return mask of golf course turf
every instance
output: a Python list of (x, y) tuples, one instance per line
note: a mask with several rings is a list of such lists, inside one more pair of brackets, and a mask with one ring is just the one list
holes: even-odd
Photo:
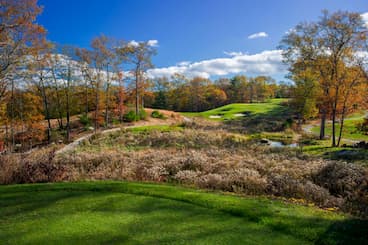
[(0, 186), (0, 244), (90, 244), (256, 244), (332, 244), (347, 241), (351, 244), (365, 244), (368, 232), (366, 221), (353, 219), (341, 214), (304, 206), (286, 203), (261, 197), (241, 197), (225, 194), (214, 193), (168, 185), (127, 182), (81, 182), (75, 183), (37, 184)]
[[(266, 114), (272, 112), (280, 112), (285, 109), (281, 104), (287, 101), (287, 99), (272, 99), (267, 102), (261, 103), (238, 103), (230, 104), (210, 110), (202, 112), (185, 112), (181, 113), (185, 116), (194, 117), (203, 117), (207, 119), (211, 119), (213, 120), (220, 121), (232, 119), (237, 119), (242, 118), (235, 115), (242, 115), (246, 116), (262, 114)], [(211, 116), (219, 116), (219, 118), (211, 118)]]

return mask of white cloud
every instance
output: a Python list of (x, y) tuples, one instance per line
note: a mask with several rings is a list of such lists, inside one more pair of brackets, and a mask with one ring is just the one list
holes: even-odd
[(191, 64), (191, 62), (187, 61), (183, 61), (178, 63), (177, 62), (177, 66), (187, 66)]
[(297, 31), (293, 28), (290, 28), (289, 30), (285, 32), (286, 35), (290, 34), (294, 32), (295, 32)]
[(224, 54), (232, 57), (235, 56), (240, 56), (245, 54), (241, 52), (226, 52), (225, 50)]
[(157, 47), (158, 45), (158, 40), (148, 40), (147, 44), (152, 47)]
[(282, 50), (271, 50), (269, 51), (264, 51), (260, 53), (250, 55), (237, 52), (229, 52), (233, 56), (226, 58), (220, 58), (212, 59), (191, 63), (180, 63), (177, 65), (168, 67), (151, 69), (147, 72), (148, 76), (152, 78), (166, 76), (168, 77), (176, 73), (182, 74), (188, 77), (192, 77), (199, 76), (207, 78), (214, 76), (222, 76), (232, 74), (244, 73), (262, 75), (269, 75), (282, 74), (287, 72), (287, 67), (282, 62)]
[[(154, 40), (149, 40), (147, 41), (147, 45), (153, 47), (158, 47), (158, 40), (152, 39)], [(139, 45), (140, 43), (144, 43), (141, 41), (137, 41), (133, 40), (128, 43), (128, 45), (130, 45), (134, 47), (140, 46)]]
[(134, 40), (131, 41), (127, 44), (134, 47), (137, 47), (139, 44), (140, 43)]
[(266, 32), (258, 32), (260, 33), (255, 33), (248, 36), (248, 40), (249, 39), (264, 38), (269, 36), (268, 35)]
[(361, 16), (363, 20), (365, 23), (365, 27), (367, 27), (368, 29), (368, 12), (361, 14)]

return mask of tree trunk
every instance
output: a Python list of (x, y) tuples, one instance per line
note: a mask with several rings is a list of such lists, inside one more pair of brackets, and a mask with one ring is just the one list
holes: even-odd
[(122, 83), (122, 79), (123, 78), (119, 79), (119, 120), (121, 124), (123, 121), (123, 113), (122, 109), (123, 111), (122, 105), (123, 107), (123, 90)]
[(135, 105), (136, 119), (138, 118), (139, 112), (139, 94), (138, 89), (139, 91), (138, 87), (139, 83), (139, 71), (137, 67), (135, 74), (136, 75), (135, 88)]
[(61, 129), (63, 129), (63, 119), (61, 102), (60, 98), (59, 89), (55, 73), (55, 72), (52, 68), (52, 74), (55, 85), (56, 99), (58, 115), (59, 115), (58, 122), (60, 130)]
[(335, 126), (336, 122), (336, 111), (337, 110), (333, 109), (332, 114), (332, 147), (336, 147), (336, 140), (335, 135), (336, 137), (336, 130)]
[(326, 113), (323, 109), (322, 112), (321, 119), (320, 130), (320, 134), (319, 139), (322, 140), (325, 138), (325, 133), (326, 117)]
[(341, 114), (341, 119), (339, 120), (341, 120), (340, 124), (339, 135), (338, 139), (337, 146), (340, 146), (341, 139), (342, 137), (342, 133), (344, 124), (345, 114), (345, 107), (343, 110), (342, 116)]
[(69, 100), (70, 96), (69, 94), (70, 90), (71, 74), (70, 67), (68, 67), (68, 76), (67, 80), (66, 97), (66, 121), (67, 119), (66, 126), (66, 141), (69, 142), (70, 140), (70, 102)]
[(337, 108), (339, 96), (339, 86), (336, 87), (336, 88), (334, 101), (332, 105), (333, 106), (332, 111), (332, 147), (336, 147), (336, 122)]
[(109, 125), (109, 89), (110, 85), (109, 76), (108, 65), (106, 69), (107, 75), (106, 92), (106, 99), (105, 104), (106, 102), (105, 109), (105, 127), (108, 127)]
[(106, 99), (105, 114), (105, 126), (108, 127), (109, 125), (109, 84), (107, 84), (106, 93)]
[(14, 118), (15, 114), (14, 113), (14, 82), (12, 79), (11, 88), (11, 118), (10, 122), (11, 138), (11, 143), (10, 152), (12, 152), (14, 151), (15, 143), (14, 123)]
[(88, 99), (89, 101), (88, 94), (89, 94), (88, 87), (88, 81), (86, 78), (85, 91), (85, 112), (87, 117), (88, 117), (89, 107), (89, 103)]
[(43, 76), (42, 73), (40, 77), (41, 93), (43, 98), (45, 114), (48, 125), (47, 132), (47, 139), (49, 145), (51, 142), (51, 123), (49, 111), (47, 99), (46, 90), (43, 81)]
[[(94, 124), (94, 132), (97, 133), (98, 123), (98, 118), (99, 102), (99, 81), (96, 82), (95, 101), (95, 107)], [(99, 79), (99, 78), (100, 77), (96, 78)]]

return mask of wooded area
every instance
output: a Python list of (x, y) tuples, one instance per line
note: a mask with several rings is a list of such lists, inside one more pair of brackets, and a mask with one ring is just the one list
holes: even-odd
[[(290, 67), (289, 77), (294, 83), (277, 82), (268, 76), (248, 77), (241, 75), (230, 78), (220, 78), (215, 81), (199, 77), (189, 78), (177, 73), (171, 77), (154, 78), (146, 76), (146, 71), (153, 67), (152, 58), (156, 53), (156, 49), (148, 42), (137, 42), (116, 39), (102, 35), (92, 39), (89, 49), (55, 44), (46, 39), (46, 30), (36, 23), (36, 18), (42, 11), (35, 0), (17, 1), (1, 0), (0, 47), (0, 119), (3, 141), (11, 153), (16, 144), (27, 144), (30, 148), (38, 144), (55, 142), (60, 139), (65, 142), (70, 142), (71, 117), (77, 115), (97, 132), (100, 127), (108, 128), (114, 123), (124, 121), (125, 113), (132, 113), (134, 121), (145, 118), (143, 107), (147, 107), (177, 111), (196, 112), (208, 110), (230, 103), (243, 103), (264, 102), (272, 98), (292, 98), (292, 104), (299, 125), (306, 120), (318, 117), (321, 121), (320, 139), (324, 138), (326, 120), (332, 119), (332, 146), (338, 146), (341, 142), (344, 120), (349, 113), (367, 108), (368, 94), (366, 57), (367, 49), (367, 31), (359, 14), (346, 12), (324, 13), (319, 21), (299, 24), (285, 35), (280, 46), (285, 61)], [(56, 127), (53, 121), (57, 121)]]
[[(367, 30), (360, 14), (340, 11), (332, 14), (325, 11), (318, 22), (304, 23), (299, 24), (284, 37), (280, 46), (284, 50), (283, 55), (286, 63), (290, 64), (290, 77), (295, 83), (294, 102), (300, 119), (307, 119), (317, 116), (321, 119), (320, 139), (325, 138), (325, 126), (327, 118), (332, 120), (332, 147), (340, 145), (344, 121), (347, 115), (358, 109), (366, 109), (368, 100), (367, 71)], [(338, 119), (341, 124), (338, 132), (336, 126)]]

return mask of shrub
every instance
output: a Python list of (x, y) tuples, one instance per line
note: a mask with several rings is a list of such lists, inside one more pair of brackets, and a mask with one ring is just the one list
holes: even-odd
[(332, 162), (320, 170), (319, 172), (312, 176), (315, 183), (329, 190), (330, 193), (335, 196), (344, 198), (345, 200), (344, 208), (348, 211), (352, 212), (353, 210), (362, 212), (367, 214), (368, 210), (368, 197), (367, 193), (368, 187), (368, 171), (362, 167), (352, 164), (343, 163), (339, 162)]
[(365, 134), (368, 134), (368, 118), (364, 118), (363, 122), (359, 123), (356, 125), (359, 131), (360, 131)]
[(126, 113), (123, 116), (123, 121), (126, 122), (132, 122), (137, 120), (138, 119), (135, 112), (134, 111), (130, 111)]
[(142, 108), (139, 110), (138, 119), (141, 120), (146, 120), (147, 119), (147, 115), (146, 111)]
[(67, 180), (72, 175), (73, 171), (69, 165), (61, 164), (57, 164), (53, 163), (54, 153), (54, 149), (42, 149), (28, 155), (24, 154), (21, 156), (14, 155), (0, 156), (0, 167), (1, 171), (0, 178), (0, 184), (30, 183), (47, 182), (55, 182)]
[(268, 183), (267, 192), (272, 195), (281, 196), (289, 198), (305, 199), (313, 202), (321, 206), (326, 206), (324, 207), (333, 206), (340, 206), (339, 199), (331, 195), (328, 190), (320, 186), (315, 184), (308, 180), (294, 178), (288, 175), (280, 174), (271, 174), (268, 178)]
[[(97, 134), (79, 145), (77, 149), (70, 154), (61, 154), (54, 157), (52, 151), (34, 151), (28, 155), (0, 155), (0, 183), (5, 184), (10, 183), (68, 181), (105, 179), (140, 181), (177, 182), (187, 185), (251, 195), (263, 195), (267, 194), (287, 198), (296, 198), (325, 207), (339, 207), (344, 210), (363, 216), (368, 216), (368, 171), (362, 167), (356, 165), (297, 155), (295, 150), (286, 148), (272, 149), (253, 144), (240, 135), (236, 135), (222, 130), (211, 130), (186, 128), (182, 130), (162, 132), (156, 130), (140, 132), (119, 131), (108, 134)], [(206, 128), (199, 125), (193, 125), (193, 127)]]
[(154, 118), (165, 119), (165, 116), (163, 114), (156, 110), (154, 110), (153, 112), (152, 110), (151, 117)]
[(131, 122), (141, 120), (145, 120), (147, 118), (147, 114), (145, 110), (144, 109), (140, 109), (139, 113), (140, 114), (136, 115), (135, 111), (131, 110), (123, 115), (123, 121), (126, 122)]
[(89, 118), (87, 114), (83, 114), (79, 116), (79, 120), (81, 124), (82, 123), (85, 127), (87, 127), (91, 126), (91, 122), (92, 123), (90, 118)]
[(353, 195), (360, 188), (368, 188), (368, 171), (362, 167), (352, 164), (342, 163), (338, 162), (334, 162), (329, 164), (323, 168), (316, 174), (313, 177), (314, 182), (328, 189), (330, 193), (336, 196), (348, 197)]

